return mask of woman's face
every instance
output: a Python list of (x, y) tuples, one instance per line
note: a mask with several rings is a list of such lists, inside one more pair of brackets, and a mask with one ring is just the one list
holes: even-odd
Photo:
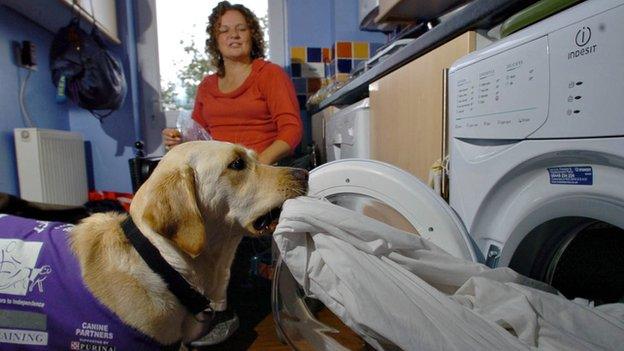
[(251, 35), (251, 30), (247, 24), (244, 16), (239, 11), (233, 10), (227, 10), (221, 17), (216, 29), (218, 37), (217, 41), (218, 45), (218, 50), (225, 59), (235, 60), (248, 59), (250, 58), (252, 44)]

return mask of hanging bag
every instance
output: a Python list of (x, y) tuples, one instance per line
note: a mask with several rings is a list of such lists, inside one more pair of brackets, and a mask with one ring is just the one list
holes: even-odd
[(53, 84), (57, 87), (58, 94), (64, 94), (79, 106), (89, 111), (100, 120), (121, 107), (125, 98), (127, 87), (122, 64), (108, 51), (94, 24), (90, 33), (85, 32), (80, 26), (78, 17), (74, 17), (69, 24), (58, 31), (53, 40), (50, 51), (50, 66)]

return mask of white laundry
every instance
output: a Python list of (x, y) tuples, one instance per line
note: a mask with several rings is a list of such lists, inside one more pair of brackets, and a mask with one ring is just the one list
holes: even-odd
[(522, 276), (507, 268), (491, 269), (484, 265), (456, 258), (425, 239), (320, 199), (301, 197), (286, 201), (274, 237), (284, 261), (295, 278), (308, 294), (320, 300), (347, 325), (378, 350), (521, 350), (531, 349), (548, 350), (621, 350), (624, 344), (624, 304), (605, 305), (594, 308), (585, 301), (569, 301), (544, 284)]

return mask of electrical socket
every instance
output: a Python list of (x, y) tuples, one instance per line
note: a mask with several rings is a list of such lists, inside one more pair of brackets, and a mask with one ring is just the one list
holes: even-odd
[(36, 50), (35, 46), (32, 42), (28, 41), (22, 41), (22, 43), (16, 41), (12, 41), (13, 50), (15, 55), (16, 65), (23, 68), (35, 71), (37, 70), (36, 57)]

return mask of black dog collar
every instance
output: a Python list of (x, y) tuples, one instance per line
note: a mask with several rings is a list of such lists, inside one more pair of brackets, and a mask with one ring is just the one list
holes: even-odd
[(162, 256), (156, 247), (142, 234), (133, 221), (130, 214), (121, 224), (124, 233), (133, 246), (149, 267), (165, 281), (169, 290), (191, 314), (197, 315), (205, 311), (214, 314), (210, 308), (210, 300), (193, 288), (180, 273), (173, 268)]

